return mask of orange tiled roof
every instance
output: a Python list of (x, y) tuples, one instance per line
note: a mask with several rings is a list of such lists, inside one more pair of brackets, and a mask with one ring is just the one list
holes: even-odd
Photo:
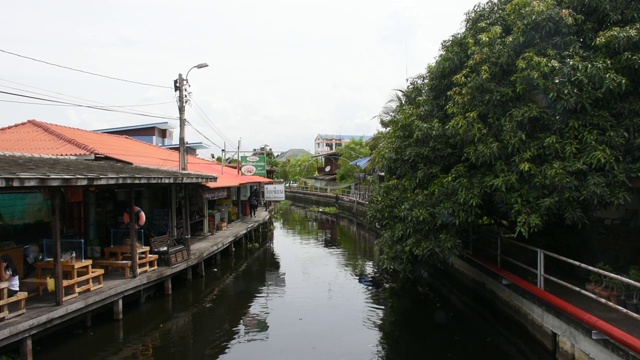
[[(103, 156), (132, 164), (172, 170), (179, 170), (179, 153), (173, 150), (163, 148), (127, 136), (107, 134), (34, 120), (28, 121), (0, 129), (0, 151), (18, 153), (64, 156)], [(228, 187), (253, 182), (270, 182), (270, 179), (259, 177), (244, 177), (236, 175), (230, 171), (222, 174), (219, 163), (194, 156), (188, 156), (187, 165), (187, 171), (218, 175), (218, 181), (227, 185), (214, 187)]]

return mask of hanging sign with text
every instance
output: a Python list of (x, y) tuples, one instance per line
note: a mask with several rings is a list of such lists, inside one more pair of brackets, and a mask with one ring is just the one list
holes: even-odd
[(266, 201), (281, 201), (285, 200), (285, 193), (284, 184), (264, 184), (264, 196)]
[(206, 190), (202, 192), (202, 196), (204, 200), (210, 200), (223, 199), (228, 197), (228, 189), (226, 188), (221, 188), (219, 189), (214, 189)]
[(265, 156), (255, 156), (241, 156), (241, 173), (243, 176), (250, 175), (254, 175), (266, 177), (266, 165)]

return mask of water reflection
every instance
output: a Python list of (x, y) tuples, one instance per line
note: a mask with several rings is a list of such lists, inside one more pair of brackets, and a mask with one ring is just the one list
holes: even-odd
[(189, 280), (174, 279), (173, 296), (161, 295), (162, 287), (142, 305), (137, 300), (125, 303), (124, 319), (118, 322), (111, 319), (110, 309), (95, 317), (89, 331), (80, 324), (72, 324), (61, 331), (33, 341), (35, 359), (221, 359), (381, 359), (388, 360), (421, 358), (440, 359), (524, 358), (504, 338), (500, 329), (459, 306), (463, 301), (452, 302), (450, 293), (429, 291), (429, 285), (410, 284), (400, 287), (385, 287), (379, 280), (376, 269), (377, 255), (374, 236), (353, 222), (292, 207), (279, 207), (272, 242), (256, 250), (239, 249), (231, 256), (224, 257), (220, 264), (207, 264), (204, 276)]

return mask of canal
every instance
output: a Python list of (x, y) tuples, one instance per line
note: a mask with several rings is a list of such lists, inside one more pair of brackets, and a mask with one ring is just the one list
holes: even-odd
[(67, 324), (61, 329), (33, 339), (34, 359), (50, 360), (57, 359), (258, 359), (262, 360), (291, 359), (553, 359), (527, 340), (526, 336), (491, 310), (489, 305), (475, 302), (471, 293), (466, 295), (444, 288), (420, 284), (393, 286), (383, 284), (376, 275), (375, 237), (353, 222), (292, 207), (280, 207), (275, 216), (273, 238), (260, 248), (237, 248), (234, 254), (223, 257), (220, 263), (207, 265), (204, 276), (196, 276), (191, 280), (175, 279), (172, 296), (163, 296), (160, 289), (143, 301), (125, 301), (123, 321), (113, 321), (110, 307), (93, 316), (89, 327), (82, 321)]

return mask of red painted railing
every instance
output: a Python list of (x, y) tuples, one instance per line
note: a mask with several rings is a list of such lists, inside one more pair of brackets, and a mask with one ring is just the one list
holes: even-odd
[(498, 274), (504, 278), (528, 292), (544, 300), (558, 309), (571, 316), (586, 325), (596, 330), (640, 355), (640, 339), (637, 338), (621, 330), (601, 319), (543, 290), (539, 288), (527, 281), (499, 267), (479, 258), (472, 258), (480, 264)]

